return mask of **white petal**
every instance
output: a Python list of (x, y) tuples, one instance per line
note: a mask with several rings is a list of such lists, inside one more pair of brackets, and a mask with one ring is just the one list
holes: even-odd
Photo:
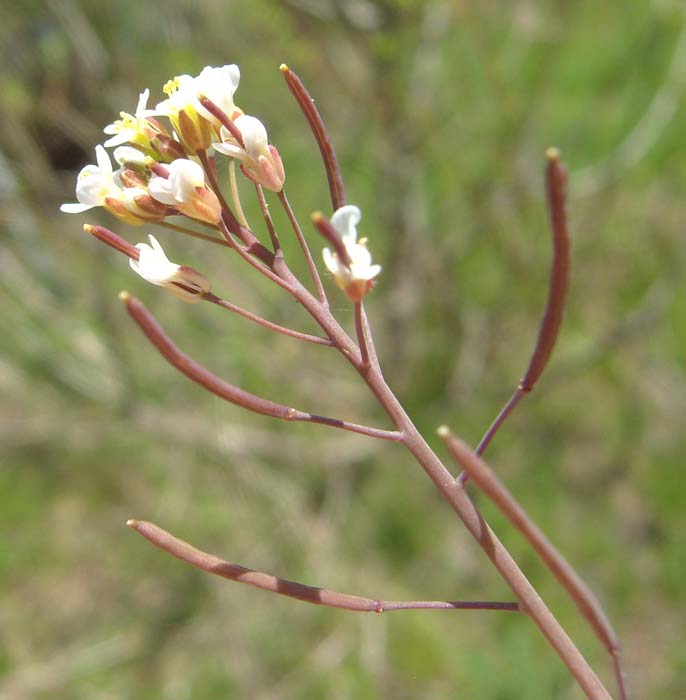
[(138, 149), (128, 146), (121, 146), (114, 150), (113, 155), (116, 162), (121, 165), (125, 163), (136, 163), (145, 164), (146, 160), (146, 156)]
[(341, 236), (343, 241), (346, 246), (354, 244), (357, 240), (357, 232), (356, 227), (361, 219), (361, 211), (357, 206), (351, 205), (347, 205), (338, 209), (331, 217), (331, 223)]
[(104, 131), (106, 133), (112, 133), (116, 134), (104, 142), (104, 146), (108, 148), (113, 147), (119, 146), (126, 143), (130, 141), (131, 137), (131, 132), (117, 131), (107, 131), (107, 127)]
[(95, 147), (97, 163), (103, 177), (107, 175), (112, 175), (112, 164), (109, 155), (105, 149), (102, 145), (98, 145)]
[(148, 98), (149, 100), (150, 90), (146, 88), (142, 93), (140, 93), (135, 113), (135, 117), (142, 118), (147, 110), (146, 109)]
[[(195, 80), (195, 97), (202, 93), (207, 97), (223, 111), (230, 116), (235, 108), (233, 100), (233, 96), (238, 86), (240, 78), (240, 72), (238, 66), (234, 64), (218, 67), (206, 66)], [(210, 113), (196, 100), (196, 109), (204, 117), (216, 123), (216, 118)]]
[(139, 260), (137, 261), (130, 259), (130, 265), (132, 269), (149, 282), (153, 284), (162, 286), (175, 276), (178, 271), (180, 266), (169, 261), (160, 245), (153, 236), (148, 236), (152, 245), (141, 243), (136, 245), (140, 252)]
[(353, 266), (352, 271), (352, 277), (357, 280), (370, 280), (377, 276), (381, 271), (381, 265), (369, 265), (367, 266), (359, 266), (361, 267)]
[(88, 210), (92, 208), (97, 205), (90, 205), (78, 203), (65, 203), (60, 206), (60, 211), (67, 213), (80, 213)]
[(170, 190), (176, 201), (184, 203), (190, 201), (195, 195), (195, 189), (198, 187), (204, 187), (205, 182), (203, 169), (200, 165), (187, 159), (177, 159), (170, 164), (169, 169), (170, 174), (169, 177)]
[(246, 149), (255, 160), (258, 156), (266, 150), (268, 143), (268, 137), (266, 129), (261, 121), (255, 117), (247, 115), (242, 115), (235, 120), (235, 124), (241, 132)]
[(322, 254), (325, 265), (330, 272), (334, 275), (338, 273), (341, 266), (337, 255), (333, 254), (328, 247), (323, 249)]
[[(77, 178), (76, 191), (77, 201), (90, 207), (103, 205), (104, 201), (104, 197), (108, 195), (114, 187), (114, 182), (111, 167), (109, 163), (108, 171), (103, 173), (103, 169), (95, 165), (89, 165), (84, 167), (80, 172)], [(107, 156), (108, 164), (109, 162), (109, 156)]]
[(171, 191), (171, 186), (168, 179), (158, 176), (152, 176), (148, 184), (148, 188), (149, 192), (153, 198), (162, 203), (174, 206), (177, 202)]
[(161, 245), (153, 235), (147, 235), (150, 242), (151, 246), (154, 251), (168, 262), (169, 262), (167, 257)]
[(246, 158), (246, 152), (238, 146), (228, 143), (213, 143), (214, 150), (218, 152), (241, 160)]
[(351, 260), (351, 266), (365, 267), (371, 264), (371, 255), (369, 251), (365, 246), (358, 244), (355, 244), (345, 247)]

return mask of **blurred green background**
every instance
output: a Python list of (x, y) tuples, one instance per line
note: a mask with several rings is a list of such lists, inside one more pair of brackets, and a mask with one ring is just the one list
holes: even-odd
[[(318, 251), (307, 215), (329, 204), (316, 146), (277, 69), (283, 60), (303, 77), (327, 122), (342, 163), (349, 199), (364, 209), (363, 232), (384, 272), (367, 305), (388, 379), (428, 435), (443, 421), (474, 444), (509, 395), (526, 366), (545, 297), (550, 249), (542, 181), (544, 148), (559, 145), (569, 165), (574, 264), (570, 301), (559, 346), (540, 385), (498, 435), (487, 455), (511, 489), (598, 594), (623, 641), (628, 684), (635, 698), (675, 700), (686, 676), (686, 493), (683, 486), (685, 301), (684, 220), (686, 40), (681, 0), (501, 2), (331, 0), (159, 2), (54, 0), (1, 5), (0, 144), (1, 269), (0, 344), (0, 699), (92, 700), (470, 698), (505, 700), (579, 698), (580, 693), (532, 623), (510, 614), (409, 612), (367, 616), (313, 607), (210, 577), (151, 547), (123, 525), (128, 517), (148, 518), (206, 550), (285, 577), (372, 597), (511, 599), (504, 585), (418, 467), (400, 448), (318, 426), (283, 425), (225, 404), (176, 373), (143, 341), (115, 296), (124, 287), (147, 301), (183, 349), (244, 388), (305, 409), (384, 426), (384, 417), (343, 361), (323, 349), (280, 338), (209, 305), (188, 306), (131, 274), (124, 259), (80, 232), (84, 221), (106, 223), (135, 243), (154, 228), (133, 230), (96, 211), (89, 217), (58, 214), (59, 203), (74, 200), (74, 178), (120, 110), (133, 111), (139, 91), (150, 86), (155, 104), (165, 81), (176, 74), (237, 61), (243, 70), (237, 103), (265, 121), (287, 167), (287, 191)], [(159, 231), (170, 257), (205, 271), (217, 292), (278, 322), (311, 329), (297, 305), (215, 248)], [(612, 686), (608, 657), (520, 536), (477, 494), (486, 515), (602, 677)], [(345, 299), (331, 286), (333, 302), (346, 324), (351, 316)]]

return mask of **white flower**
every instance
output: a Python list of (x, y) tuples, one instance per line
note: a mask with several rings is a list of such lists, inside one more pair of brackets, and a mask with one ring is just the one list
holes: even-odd
[(95, 149), (96, 153), (97, 165), (87, 165), (78, 174), (76, 188), (76, 196), (79, 203), (68, 203), (61, 205), (60, 210), (67, 213), (80, 213), (97, 206), (103, 206), (107, 197), (118, 197), (119, 189), (114, 180), (114, 175), (110, 158), (103, 146), (99, 145)]
[[(205, 67), (196, 79), (197, 94), (208, 98), (227, 115), (231, 117), (236, 108), (233, 101), (233, 96), (238, 86), (240, 79), (240, 71), (238, 65), (230, 64), (222, 67)], [(215, 117), (200, 104), (198, 110), (200, 114), (214, 123), (218, 123)]]
[(135, 113), (134, 115), (122, 111), (120, 114), (121, 119), (115, 121), (104, 128), (104, 133), (113, 135), (104, 144), (105, 147), (109, 147), (118, 146), (127, 143), (135, 143), (143, 139), (143, 143), (149, 141), (149, 137), (145, 134), (151, 130), (146, 118), (151, 112), (146, 109), (150, 91), (147, 89), (140, 94)]
[(138, 260), (130, 259), (130, 267), (140, 276), (152, 284), (164, 287), (185, 301), (192, 303), (199, 302), (204, 294), (210, 291), (210, 284), (204, 276), (192, 268), (175, 264), (168, 259), (161, 246), (154, 236), (148, 235), (150, 245), (143, 243), (136, 244), (136, 248), (141, 252)]
[(331, 223), (339, 234), (344, 247), (350, 261), (349, 265), (342, 261), (337, 253), (326, 247), (323, 251), (324, 264), (333, 275), (337, 284), (353, 302), (358, 302), (370, 291), (373, 285), (373, 279), (381, 272), (381, 266), (371, 264), (371, 255), (366, 247), (366, 238), (357, 241), (357, 225), (361, 219), (361, 212), (358, 207), (351, 205), (340, 207), (331, 217)]
[(188, 216), (211, 223), (217, 223), (221, 215), (221, 206), (215, 194), (205, 187), (205, 174), (201, 166), (195, 162), (187, 159), (176, 159), (168, 167), (168, 178), (153, 174), (148, 184), (149, 191), (153, 198), (160, 202), (172, 206)]
[(229, 130), (222, 126), (220, 131), (222, 142), (214, 144), (214, 150), (242, 161), (245, 174), (254, 181), (265, 186), (270, 190), (278, 192), (282, 190), (285, 178), (284, 168), (277, 149), (269, 143), (266, 129), (261, 121), (255, 117), (247, 115), (241, 115), (234, 120), (234, 124), (240, 132), (244, 143), (244, 148), (239, 145)]
[(97, 206), (102, 206), (116, 217), (133, 225), (139, 225), (147, 221), (159, 221), (166, 217), (166, 208), (151, 198), (146, 188), (140, 184), (133, 184), (130, 178), (123, 178), (122, 169), (113, 172), (111, 160), (103, 146), (97, 145), (95, 150), (98, 165), (89, 165), (83, 168), (77, 177), (76, 192), (78, 203), (69, 203), (61, 205), (60, 210), (67, 213), (80, 213)]
[(199, 100), (199, 96), (204, 96), (208, 98), (227, 115), (231, 117), (236, 108), (233, 101), (233, 96), (238, 86), (240, 78), (240, 71), (238, 66), (234, 64), (218, 67), (205, 67), (198, 76), (194, 77), (187, 75), (176, 76), (164, 86), (163, 90), (168, 95), (167, 99), (159, 103), (155, 108), (154, 113), (175, 119), (182, 110), (194, 111), (218, 127), (220, 123), (210, 112), (203, 107)]
[(196, 194), (196, 188), (203, 188), (205, 184), (205, 176), (202, 167), (195, 162), (187, 159), (176, 159), (168, 166), (169, 174), (168, 179), (154, 174), (149, 181), (149, 190), (152, 196), (159, 201), (172, 206), (190, 202)]

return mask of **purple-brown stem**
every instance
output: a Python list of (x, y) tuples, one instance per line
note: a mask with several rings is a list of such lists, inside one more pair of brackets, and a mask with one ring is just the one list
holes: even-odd
[(222, 208), (222, 215), (218, 225), (218, 229), (232, 247), (237, 248), (221, 224), (225, 226), (228, 231), (239, 238), (245, 245), (250, 254), (258, 258), (268, 266), (273, 265), (274, 254), (263, 245), (259, 241), (250, 230), (240, 224), (225, 199), (217, 181), (215, 173), (208, 160), (206, 152), (200, 150), (197, 155), (202, 164), (213, 191), (219, 200)]
[(305, 422), (326, 425), (348, 431), (390, 441), (399, 441), (403, 438), (399, 432), (381, 429), (309, 413), (268, 400), (241, 389), (215, 375), (180, 350), (170, 339), (153, 316), (141, 302), (124, 291), (120, 296), (130, 315), (153, 345), (168, 362), (183, 374), (210, 392), (231, 403), (253, 412), (291, 422)]
[(367, 336), (365, 332), (365, 325), (363, 321), (363, 315), (364, 313), (362, 301), (357, 301), (354, 306), (354, 316), (356, 333), (361, 355), (362, 369), (366, 372), (370, 365), (370, 357)]
[[(176, 348), (140, 302), (124, 296), (128, 310), (150, 340), (170, 363), (190, 378), (221, 397), (254, 411), (283, 419), (322, 423), (376, 437), (402, 442), (422, 467), (519, 599), (519, 608), (533, 619), (553, 648), (591, 700), (609, 700), (608, 692), (502, 544), (484, 521), (464, 488), (445, 467), (431, 449), (384, 380), (378, 363), (365, 364), (360, 350), (340, 326), (327, 307), (314, 297), (292, 273), (281, 258), (273, 258), (273, 269), (282, 284), (303, 306), (318, 323), (337, 348), (359, 372), (398, 430), (389, 431), (359, 426), (296, 411), (245, 392), (213, 375)], [(367, 335), (368, 357), (376, 357), (371, 336)], [(248, 244), (243, 236), (253, 234), (243, 228), (237, 235)], [(250, 259), (249, 252), (235, 246), (241, 254)], [(291, 73), (285, 69), (287, 80)]]
[(198, 98), (201, 104), (226, 127), (226, 128), (242, 149), (245, 146), (241, 132), (235, 124), (232, 118), (222, 110), (211, 100), (204, 95), (200, 95)]
[(155, 524), (147, 521), (129, 520), (126, 524), (147, 539), (154, 545), (186, 563), (213, 574), (236, 582), (250, 585), (265, 591), (293, 598), (305, 602), (350, 611), (379, 613), (402, 610), (432, 609), (437, 610), (485, 610), (518, 612), (520, 608), (516, 602), (466, 601), (399, 601), (372, 599), (307, 585), (281, 578), (227, 561), (198, 549), (187, 542), (175, 537)]
[(581, 579), (571, 566), (535, 524), (489, 466), (461, 440), (452, 435), (447, 426), (440, 426), (439, 435), (444, 441), (454, 459), (470, 476), (472, 480), (498, 507), (505, 516), (524, 536), (567, 592), (581, 613), (587, 620), (609, 653), (614, 657), (619, 649), (619, 641), (610, 623), (593, 593)]
[[(329, 310), (319, 303), (286, 267), (279, 272), (291, 285), (295, 297), (319, 324), (338, 349), (359, 372), (400, 433), (402, 442), (422, 467), (519, 599), (522, 608), (536, 623), (553, 648), (591, 700), (607, 700), (611, 697), (582, 655), (522, 572), (512, 557), (483, 519), (464, 488), (446, 468), (429, 446), (383, 378), (380, 368), (374, 364), (365, 372), (359, 350), (339, 325)], [(370, 354), (375, 355), (375, 351), (370, 347)]]
[(484, 453), (490, 442), (509, 415), (521, 400), (527, 393), (519, 386), (498, 415), (481, 440), (475, 450), (476, 454), (481, 455)]
[(332, 347), (334, 343), (329, 339), (320, 337), (301, 332), (273, 323), (226, 300), (222, 299), (211, 293), (205, 293), (202, 297), (206, 300), (241, 316), (263, 327), (283, 335), (291, 337), (307, 342)]
[(319, 148), (326, 171), (332, 205), (334, 211), (345, 205), (346, 201), (343, 181), (341, 172), (333, 146), (320, 114), (315, 106), (314, 101), (307, 91), (299, 77), (283, 63), (280, 67), (289, 89), (295, 98), (309, 124)]
[[(519, 385), (513, 394), (485, 433), (475, 450), (477, 455), (482, 455), (499, 429), (513, 410), (527, 393)], [(466, 471), (462, 471), (458, 478), (462, 485), (466, 485), (469, 479), (469, 475)]]
[[(416, 459), (476, 540), (518, 598), (521, 610), (527, 613), (536, 623), (546, 638), (591, 700), (609, 700), (610, 696), (598, 678), (507, 551), (480, 515), (463, 487), (444, 466), (418, 431), (398, 400), (385, 382), (378, 366), (372, 364), (368, 372), (363, 372), (360, 351), (339, 325), (329, 310), (316, 300), (285, 266), (281, 272), (296, 298), (319, 324), (338, 349), (360, 373), (397, 428), (397, 432), (367, 430), (366, 434), (402, 442)], [(126, 300), (129, 311), (142, 309), (144, 316), (141, 326), (153, 343), (173, 365), (212, 392), (222, 396), (228, 387), (232, 396), (237, 388), (217, 378), (175, 348), (168, 340), (157, 345), (151, 331), (162, 330), (150, 316), (151, 324), (146, 322), (144, 306), (138, 302), (132, 305), (130, 297)], [(354, 429), (349, 426), (339, 424), (335, 427)], [(355, 432), (366, 432), (357, 426)], [(312, 421), (312, 417), (306, 414), (306, 419)], [(271, 415), (271, 411), (258, 411)]]
[(548, 164), (546, 170), (546, 190), (553, 241), (553, 255), (547, 301), (536, 345), (526, 372), (519, 385), (523, 391), (530, 392), (540, 377), (548, 362), (557, 340), (563, 316), (569, 277), (570, 257), (570, 241), (566, 213), (566, 171), (560, 160), (560, 154), (557, 148), (550, 148), (546, 153)]
[(331, 244), (342, 263), (348, 267), (352, 264), (347, 250), (344, 244), (340, 234), (327, 217), (320, 212), (314, 212), (311, 216), (311, 220), (317, 229), (326, 240)]
[[(160, 222), (155, 222), (158, 226), (193, 237), (209, 242), (226, 247), (233, 248), (233, 243), (229, 243), (224, 239), (213, 236), (184, 227), (175, 225), (165, 221), (158, 221)], [(212, 230), (216, 230), (216, 226), (211, 226)]]
[[(547, 365), (557, 340), (562, 321), (569, 277), (570, 257), (570, 241), (567, 222), (565, 201), (566, 193), (566, 172), (561, 162), (559, 150), (551, 147), (546, 153), (548, 163), (545, 174), (547, 199), (553, 245), (553, 252), (546, 304), (537, 339), (527, 370), (514, 393), (485, 434), (476, 449), (477, 455), (482, 455), (501, 426), (524, 396), (531, 392)], [(464, 485), (468, 479), (468, 474), (464, 471), (459, 478)]]
[(289, 284), (272, 271), (271, 267), (274, 263), (276, 259), (273, 253), (264, 248), (269, 254), (269, 262), (264, 264), (251, 255), (251, 248), (245, 248), (233, 240), (230, 232), (225, 222), (221, 219), (218, 223), (218, 228), (225, 238), (232, 243), (232, 247), (247, 263), (269, 279), (288, 291), (292, 291)]
[(96, 225), (84, 224), (84, 230), (109, 246), (134, 260), (138, 261), (140, 256), (140, 250), (118, 235), (105, 227)]
[[(482, 455), (499, 429), (513, 410), (526, 395), (532, 391), (547, 365), (557, 340), (563, 317), (569, 278), (570, 260), (570, 239), (566, 211), (566, 194), (567, 176), (557, 148), (551, 148), (545, 153), (548, 161), (545, 174), (547, 199), (553, 245), (553, 253), (546, 304), (537, 339), (526, 373), (513, 394), (484, 435), (474, 452), (478, 456)], [(620, 700), (626, 700), (627, 696), (621, 668), (619, 640), (609, 620), (592, 592), (558, 550), (536, 527), (522, 510), (520, 515), (534, 528), (529, 534), (523, 533), (590, 623), (595, 633), (613, 659), (613, 664)], [(458, 479), (463, 486), (467, 483), (472, 471), (465, 468)], [(492, 474), (495, 483), (504, 490), (496, 476)], [(495, 501), (503, 509), (503, 501)], [(504, 491), (507, 496), (516, 504), (509, 493)], [(500, 490), (501, 497), (506, 498)]]
[(304, 257), (309, 271), (314, 283), (318, 300), (324, 305), (328, 307), (328, 301), (324, 287), (316, 265), (300, 225), (287, 197), (285, 190), (282, 189), (277, 195), (280, 201), (295, 234)]

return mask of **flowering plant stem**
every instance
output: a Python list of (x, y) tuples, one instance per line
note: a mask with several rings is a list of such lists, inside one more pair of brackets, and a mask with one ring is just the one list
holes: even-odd
[[(77, 203), (63, 204), (62, 210), (74, 214), (101, 205), (128, 223), (152, 223), (223, 246), (297, 301), (324, 333), (313, 335), (275, 324), (210, 292), (210, 282), (195, 269), (170, 262), (155, 237), (135, 246), (105, 227), (86, 225), (85, 230), (125, 256), (135, 273), (190, 303), (206, 301), (293, 340), (335, 349), (353, 366), (390, 420), (392, 429), (378, 428), (300, 410), (254, 394), (218, 377), (179, 349), (144, 305), (125, 291), (120, 296), (130, 315), (159, 353), (177, 370), (212, 393), (247, 410), (284, 421), (315, 423), (402, 445), (419, 464), (514, 593), (517, 602), (388, 601), (358, 597), (288, 581), (227, 562), (192, 547), (149, 522), (133, 520), (128, 524), (158, 547), (205, 571), (312, 603), (350, 610), (373, 612), (414, 609), (472, 609), (520, 611), (532, 619), (590, 700), (611, 700), (607, 690), (475, 506), (467, 491), (470, 481), (484, 492), (526, 539), (567, 592), (612, 657), (621, 700), (627, 697), (622, 677), (617, 636), (590, 590), (480, 457), (520, 400), (533, 389), (549, 361), (561, 325), (569, 273), (569, 239), (565, 209), (565, 174), (556, 149), (547, 152), (546, 186), (553, 239), (553, 255), (547, 301), (536, 343), (523, 379), (474, 452), (444, 427), (438, 431), (463, 473), (456, 477), (441, 462), (384, 379), (362, 298), (372, 290), (382, 266), (373, 264), (366, 237), (358, 238), (359, 208), (348, 204), (336, 155), (318, 110), (299, 78), (283, 64), (282, 75), (310, 125), (323, 159), (334, 213), (330, 219), (316, 211), (312, 223), (332, 247), (323, 249), (323, 262), (353, 306), (355, 339), (343, 329), (331, 310), (323, 284), (302, 229), (283, 190), (285, 171), (276, 147), (269, 143), (264, 124), (236, 107), (232, 99), (240, 78), (237, 65), (220, 68), (205, 68), (199, 77), (179, 76), (164, 89), (170, 98), (157, 105), (153, 114), (164, 114), (182, 136), (181, 142), (164, 133), (157, 121), (144, 119), (147, 91), (141, 95), (136, 116), (113, 123), (106, 132), (116, 135), (108, 144), (142, 141), (152, 153), (156, 143), (166, 143), (174, 161), (164, 163), (129, 148), (116, 178), (104, 147), (96, 146), (98, 165), (85, 166), (77, 178)], [(311, 292), (289, 268), (263, 190), (275, 192), (296, 238), (314, 288)], [(253, 232), (242, 209), (235, 174), (235, 159), (240, 160), (240, 172), (252, 181), (271, 249)], [(229, 174), (232, 209), (219, 187), (215, 157), (208, 155), (211, 144), (215, 152), (232, 157)], [(219, 238), (164, 221), (170, 215), (186, 216), (220, 234)], [(126, 165), (128, 157), (132, 168), (143, 159), (146, 177)], [(184, 157), (191, 153), (201, 164)]]
[[(389, 417), (396, 429), (393, 439), (401, 443), (414, 457), (481, 547), (517, 597), (521, 611), (531, 617), (591, 700), (606, 700), (611, 697), (599, 679), (503, 545), (477, 510), (462, 484), (442, 463), (420, 433), (384, 379), (379, 365), (365, 361), (359, 348), (336, 321), (331, 312), (308, 291), (293, 274), (281, 258), (274, 261), (274, 272), (285, 282), (285, 286), (321, 327), (336, 348), (356, 369)], [(328, 422), (298, 411), (296, 419), (293, 410), (256, 397), (225, 383), (218, 392), (206, 370), (172, 346), (152, 317), (147, 315), (141, 303), (130, 297), (124, 297), (128, 310), (160, 352), (177, 368), (192, 379), (229, 400), (257, 412), (288, 420), (303, 420), (326, 423), (351, 430), (343, 421)], [(373, 347), (371, 336), (364, 332), (367, 347)], [(360, 327), (364, 323), (360, 306)], [(354, 432), (364, 432), (356, 426)]]

